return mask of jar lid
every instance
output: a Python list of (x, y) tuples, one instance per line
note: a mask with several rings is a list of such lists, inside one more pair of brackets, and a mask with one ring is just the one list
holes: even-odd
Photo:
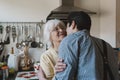
[(3, 70), (8, 69), (8, 66), (3, 66), (1, 69)]

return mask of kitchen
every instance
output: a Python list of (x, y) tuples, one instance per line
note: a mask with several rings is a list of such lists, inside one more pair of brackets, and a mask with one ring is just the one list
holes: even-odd
[[(81, 8), (86, 9), (97, 13), (95, 14), (91, 14), (92, 20), (92, 29), (91, 34), (97, 37), (99, 37), (103, 39), (112, 45), (112, 47), (120, 47), (120, 41), (119, 43), (120, 37), (117, 35), (120, 35), (120, 30), (118, 26), (120, 25), (119, 20), (120, 19), (118, 15), (120, 14), (120, 12), (118, 11), (120, 7), (119, 6), (119, 0), (109, 1), (110, 0), (103, 1), (105, 0), (75, 0), (75, 5)], [(29, 23), (33, 25), (42, 21), (42, 19), (44, 23), (46, 20), (46, 18), (52, 10), (60, 6), (61, 4), (61, 0), (52, 0), (51, 3), (47, 0), (23, 0), (18, 1), (14, 0), (0, 0), (0, 11), (1, 9), (0, 18), (0, 23), (5, 25), (8, 24), (13, 25), (17, 25), (17, 23), (20, 25), (24, 23), (25, 25), (29, 25)], [(35, 60), (38, 61), (41, 54), (45, 49), (45, 45), (44, 48), (31, 48), (30, 51), (30, 55), (31, 55), (38, 58)], [(13, 46), (16, 51), (16, 47), (12, 45), (16, 45), (17, 42), (17, 40), (15, 40), (16, 42), (13, 42), (13, 38), (11, 36), (10, 41), (11, 41), (10, 44), (5, 45), (6, 50), (5, 53), (10, 53), (11, 49)], [(108, 3), (110, 4), (105, 4)], [(108, 27), (109, 25), (109, 29)]]

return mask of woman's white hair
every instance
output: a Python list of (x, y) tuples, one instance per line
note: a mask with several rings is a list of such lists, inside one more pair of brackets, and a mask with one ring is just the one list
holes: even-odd
[(44, 38), (46, 45), (47, 43), (47, 48), (52, 47), (52, 43), (50, 39), (50, 34), (52, 30), (60, 24), (60, 25), (65, 27), (64, 23), (61, 21), (57, 19), (55, 19), (47, 21), (46, 25), (45, 23), (44, 32)]

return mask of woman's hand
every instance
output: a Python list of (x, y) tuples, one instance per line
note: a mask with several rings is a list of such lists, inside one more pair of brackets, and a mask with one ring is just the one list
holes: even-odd
[(45, 77), (45, 75), (41, 67), (39, 65), (39, 71), (37, 73), (39, 80), (47, 80)]
[(56, 73), (64, 71), (66, 67), (66, 64), (65, 64), (63, 59), (58, 59), (54, 69), (54, 73), (56, 74)]

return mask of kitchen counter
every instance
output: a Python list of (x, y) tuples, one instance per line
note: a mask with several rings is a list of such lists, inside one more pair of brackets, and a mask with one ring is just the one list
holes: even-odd
[(15, 74), (9, 75), (10, 76), (6, 79), (9, 80), (15, 80), (15, 79), (17, 72)]
[[(30, 79), (30, 78), (25, 79), (27, 78), (24, 78), (20, 79), (22, 78), (17, 78), (18, 74), (25, 73), (27, 72), (25, 71), (21, 72), (17, 72), (13, 75), (9, 75), (8, 79), (6, 80), (29, 80), (27, 79), (32, 80), (39, 80), (39, 79), (35, 77)], [(119, 72), (119, 79), (120, 77), (120, 70)], [(27, 71), (30, 72), (34, 72), (32, 71)]]

